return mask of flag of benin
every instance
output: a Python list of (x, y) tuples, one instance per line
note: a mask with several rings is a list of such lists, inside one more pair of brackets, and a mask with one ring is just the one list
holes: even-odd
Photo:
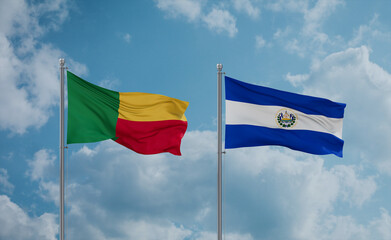
[(165, 96), (156, 94), (133, 92), (122, 93), (113, 91), (94, 85), (67, 71), (68, 91), (68, 111), (67, 134), (67, 144), (95, 142), (110, 139), (138, 153), (145, 154), (153, 154), (167, 152), (177, 155), (181, 155), (180, 148), (181, 140), (185, 133), (187, 128), (187, 121), (184, 113), (189, 103), (187, 102)]

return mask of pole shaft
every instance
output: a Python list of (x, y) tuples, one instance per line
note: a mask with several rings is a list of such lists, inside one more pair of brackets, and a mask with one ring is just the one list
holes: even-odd
[(217, 74), (218, 100), (217, 124), (218, 146), (218, 240), (222, 240), (222, 71), (221, 73), (223, 66), (222, 64), (217, 64), (217, 70), (218, 70)]
[(60, 240), (64, 240), (64, 78), (65, 62), (64, 58), (59, 60), (60, 66), (60, 85), (61, 83), (60, 90)]

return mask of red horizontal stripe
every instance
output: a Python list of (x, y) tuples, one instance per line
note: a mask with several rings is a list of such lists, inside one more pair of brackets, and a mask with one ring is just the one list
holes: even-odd
[(185, 133), (187, 128), (187, 121), (177, 120), (151, 121), (152, 122), (140, 121), (131, 121), (119, 118), (118, 118), (116, 126), (116, 137), (118, 137), (116, 142), (138, 153), (145, 154), (153, 154), (167, 152), (181, 156), (180, 148), (181, 140)]

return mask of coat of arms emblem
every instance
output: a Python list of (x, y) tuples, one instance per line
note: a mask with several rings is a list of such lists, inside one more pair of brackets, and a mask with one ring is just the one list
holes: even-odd
[(295, 126), (297, 122), (297, 116), (292, 110), (288, 109), (282, 109), (276, 113), (276, 121), (278, 126), (282, 128), (291, 128)]

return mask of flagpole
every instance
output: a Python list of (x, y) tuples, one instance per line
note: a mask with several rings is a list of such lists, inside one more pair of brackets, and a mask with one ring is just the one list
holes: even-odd
[(221, 73), (223, 66), (222, 64), (217, 64), (217, 68), (218, 72), (217, 71), (218, 102), (217, 123), (218, 147), (218, 240), (222, 240), (222, 71)]
[(65, 59), (61, 58), (60, 60), (59, 58), (60, 70), (60, 123), (60, 236), (60, 240), (64, 240), (64, 81)]

